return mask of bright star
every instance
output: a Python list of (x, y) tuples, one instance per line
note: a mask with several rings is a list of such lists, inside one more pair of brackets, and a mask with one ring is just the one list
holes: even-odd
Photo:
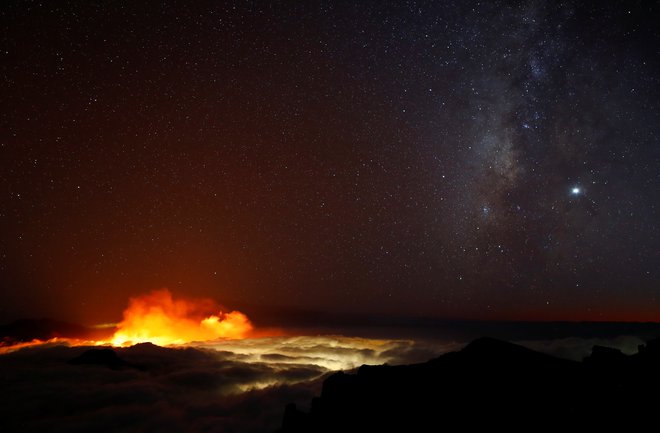
[(571, 191), (571, 192), (573, 195), (577, 195), (580, 194), (581, 190), (579, 187), (573, 187)]

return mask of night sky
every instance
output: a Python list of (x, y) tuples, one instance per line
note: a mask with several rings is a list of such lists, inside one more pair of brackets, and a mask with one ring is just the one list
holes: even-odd
[(660, 320), (659, 214), (660, 188), (660, 5), (654, 1), (538, 1), (348, 2), (136, 2), (2, 1), (0, 14), (0, 320), (46, 316), (95, 323), (118, 320), (128, 297), (167, 286), (175, 294), (211, 297), (231, 307), (245, 307), (257, 324), (259, 312), (272, 308), (387, 316), (546, 320)]

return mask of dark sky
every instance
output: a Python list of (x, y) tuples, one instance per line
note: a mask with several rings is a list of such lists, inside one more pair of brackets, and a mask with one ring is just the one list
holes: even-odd
[(210, 296), (228, 305), (259, 309), (284, 308), (365, 314), (501, 319), (553, 319), (648, 320), (660, 318), (659, 232), (660, 172), (660, 7), (656, 1), (597, 1), (289, 2), (267, 6), (265, 2), (42, 2), (6, 0), (0, 7), (0, 320), (42, 315), (93, 322), (117, 320), (129, 296), (166, 286), (179, 295)]

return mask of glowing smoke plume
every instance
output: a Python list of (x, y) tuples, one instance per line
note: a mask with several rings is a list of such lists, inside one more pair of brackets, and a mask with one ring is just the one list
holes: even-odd
[(238, 339), (247, 337), (252, 330), (252, 325), (246, 315), (237, 311), (223, 313), (213, 301), (204, 299), (187, 300), (183, 299), (174, 299), (168, 289), (162, 289), (129, 300), (129, 304), (123, 314), (123, 320), (117, 325), (117, 330), (111, 340), (112, 344), (117, 346), (147, 342), (159, 345), (180, 344), (193, 341), (206, 341), (221, 338)]

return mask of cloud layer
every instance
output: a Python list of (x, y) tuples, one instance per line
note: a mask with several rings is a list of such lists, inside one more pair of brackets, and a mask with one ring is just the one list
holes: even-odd
[(193, 347), (165, 348), (147, 344), (114, 349), (126, 363), (140, 368), (127, 367), (114, 370), (101, 365), (73, 365), (67, 362), (86, 351), (89, 347), (43, 346), (29, 348), (0, 356), (0, 430), (28, 432), (115, 432), (122, 431), (169, 432), (252, 432), (271, 431), (279, 426), (285, 404), (295, 402), (301, 407), (308, 405), (312, 397), (320, 392), (320, 386), (325, 375), (336, 369), (351, 369), (362, 364), (405, 363), (425, 360), (456, 346), (429, 345), (403, 340), (377, 340), (336, 336), (316, 337), (281, 337), (205, 343)]
[[(0, 430), (10, 432), (119, 432), (124, 431), (161, 432), (254, 432), (273, 431), (280, 425), (285, 405), (294, 401), (299, 408), (307, 408), (313, 396), (320, 394), (322, 381), (332, 370), (349, 370), (364, 364), (404, 364), (425, 361), (446, 352), (461, 349), (463, 342), (441, 343), (437, 341), (373, 339), (327, 335), (266, 338), (207, 342), (176, 348), (165, 348), (148, 344), (114, 349), (126, 366), (114, 370), (102, 365), (73, 365), (68, 362), (90, 348), (47, 345), (27, 348), (0, 356)], [(625, 353), (634, 353), (642, 340), (636, 337), (618, 337), (613, 339), (572, 337), (563, 339), (517, 341), (527, 347), (562, 357), (579, 360), (588, 354), (594, 344), (621, 348)]]

